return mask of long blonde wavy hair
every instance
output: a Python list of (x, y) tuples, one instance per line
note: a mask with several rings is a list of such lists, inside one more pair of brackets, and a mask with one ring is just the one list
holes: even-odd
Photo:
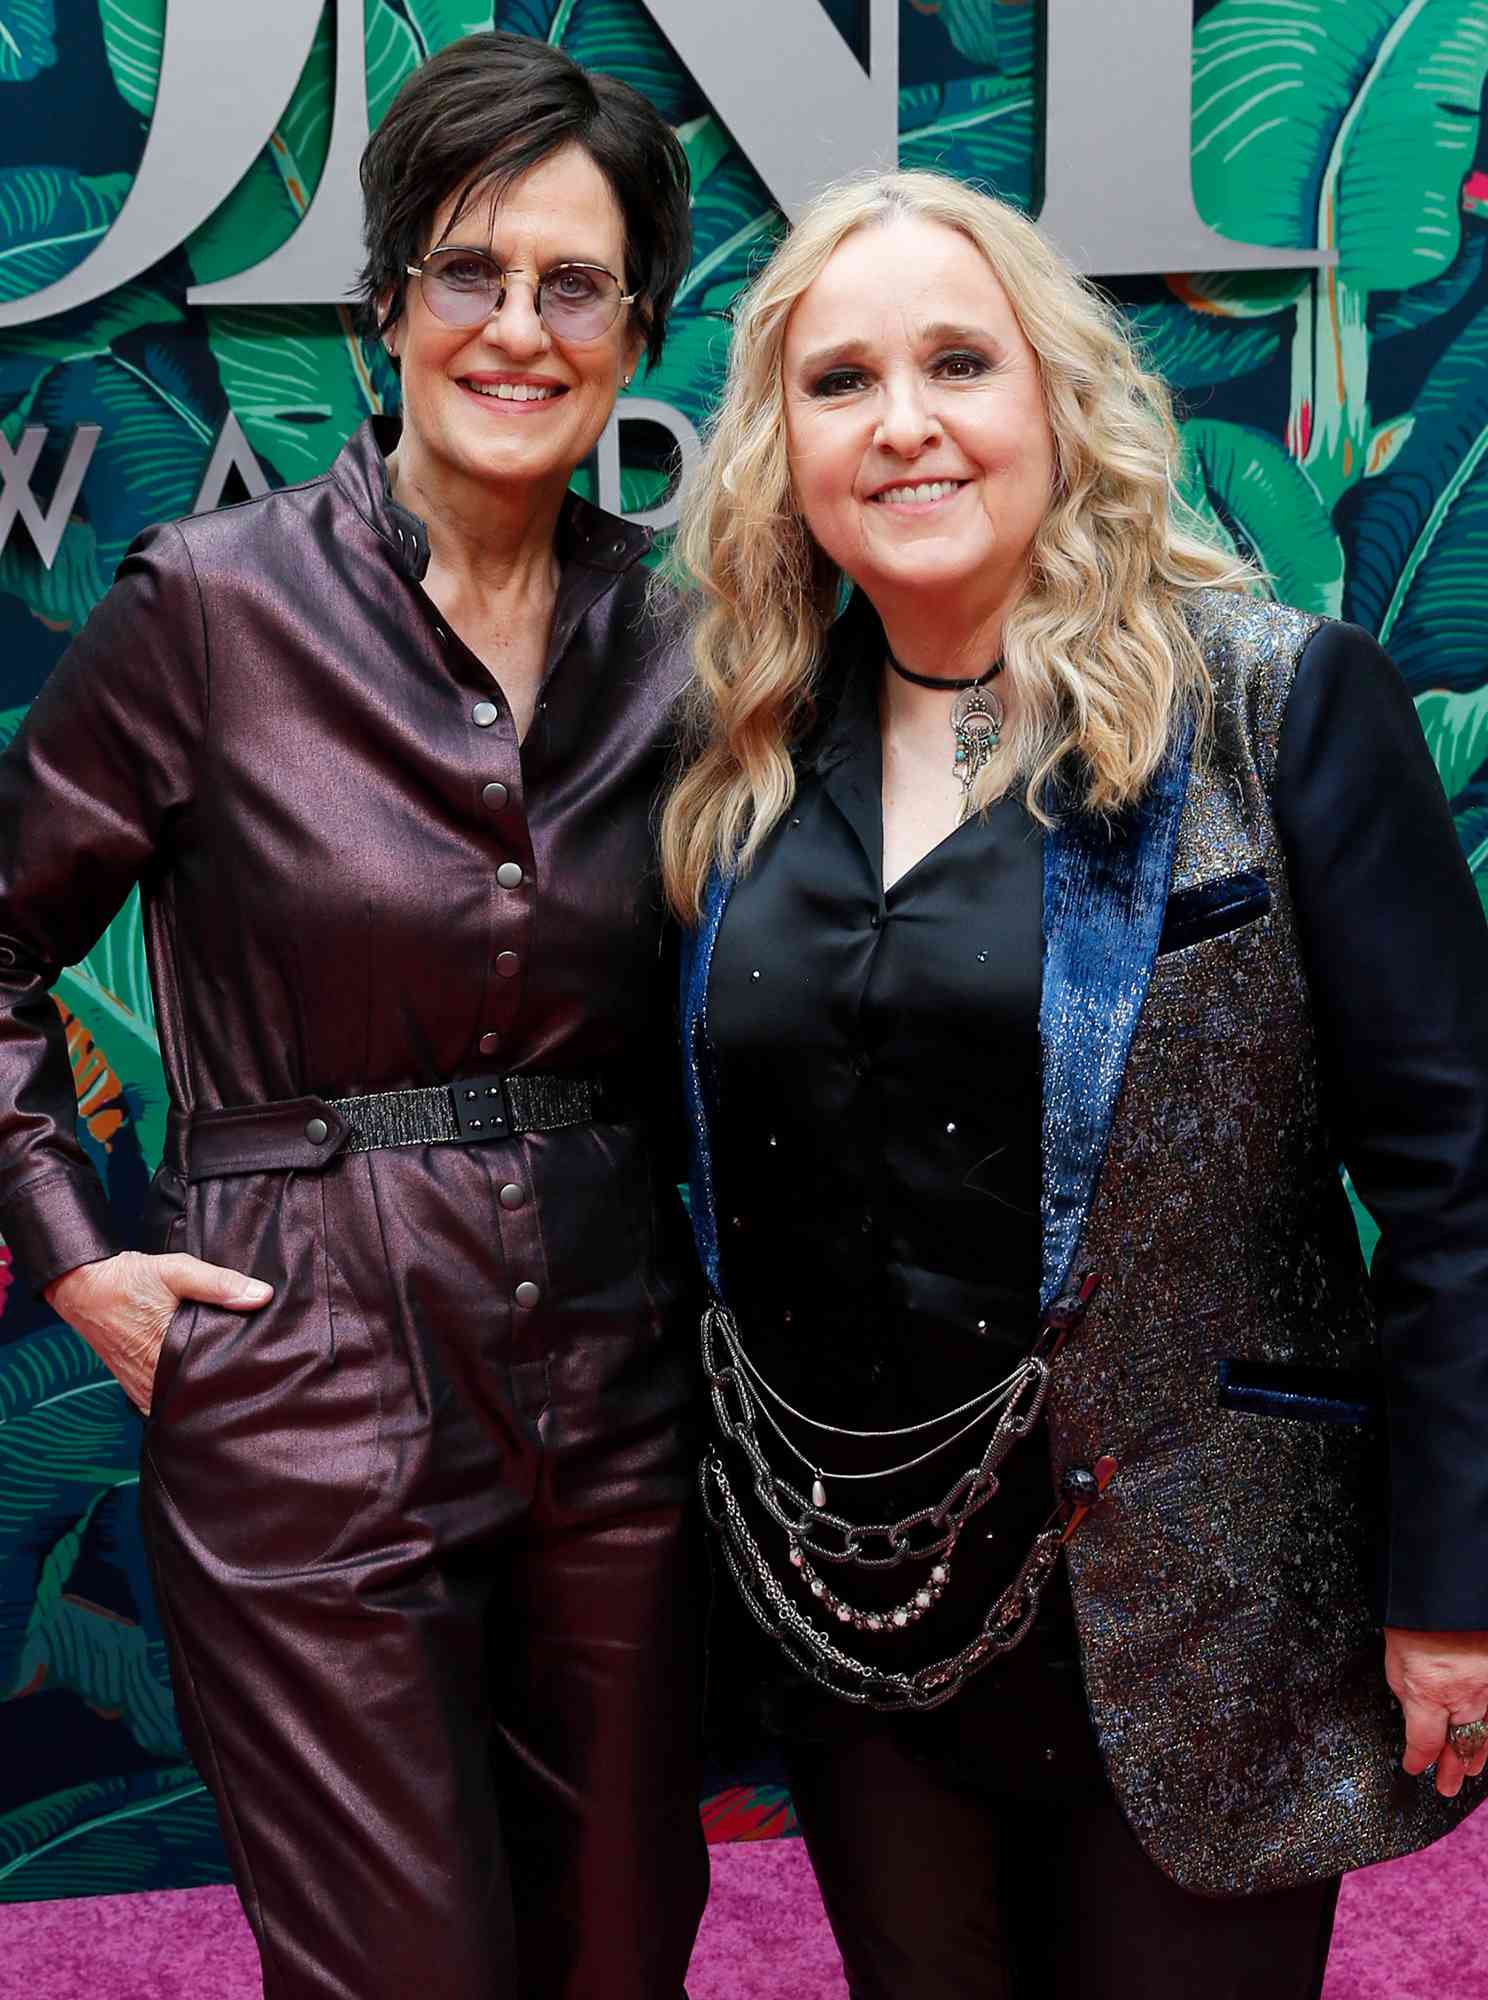
[(787, 452), (782, 356), (790, 312), (846, 236), (905, 215), (956, 228), (978, 247), (1001, 284), (1038, 364), (1056, 461), (1049, 505), (1029, 552), (1026, 585), (1003, 626), (1003, 660), (1019, 695), (1002, 758), (979, 778), (970, 803), (978, 810), (1021, 777), (1029, 810), (1049, 825), (1048, 788), (1056, 769), (1075, 774), (1077, 807), (1108, 815), (1139, 796), (1157, 768), (1179, 714), (1190, 707), (1205, 727), (1213, 698), (1205, 663), (1183, 611), (1186, 596), (1201, 588), (1253, 588), (1258, 573), (1212, 541), (1176, 489), (1180, 444), (1166, 386), (1142, 366), (1118, 313), (1010, 205), (945, 176), (919, 171), (878, 174), (830, 188), (811, 204), (739, 301), (724, 392), (701, 461), (685, 488), (673, 563), (697, 586), (690, 637), (695, 670), (684, 719), (684, 767), (662, 812), (660, 843), (668, 899), (685, 920), (695, 917), (714, 862), (746, 870), (794, 796), (791, 748), (811, 722), (815, 681), (844, 580), (813, 538), (796, 504)]

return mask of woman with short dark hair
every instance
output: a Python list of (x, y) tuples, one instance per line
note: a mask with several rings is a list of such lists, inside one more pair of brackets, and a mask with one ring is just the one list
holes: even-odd
[[(679, 1996), (707, 1880), (696, 1807), (694, 1571), (688, 1497), (695, 1364), (679, 1323), (691, 1252), (652, 1132), (667, 1102), (661, 915), (648, 829), (681, 662), (646, 606), (644, 533), (568, 493), (643, 352), (658, 353), (689, 247), (687, 164), (672, 132), (637, 94), (537, 42), (485, 33), (445, 49), (410, 80), (367, 150), (366, 304), (402, 375), (404, 421), (364, 425), (321, 479), (142, 536), (0, 768), (0, 1225), (38, 1283), (149, 1414), (141, 1470), (150, 1543), (186, 1740), (213, 1792), (272, 2000), (405, 2000), (411, 1995)], [(146, 1253), (123, 1250), (73, 1132), (73, 1081), (49, 987), (140, 883), (172, 1110)]]

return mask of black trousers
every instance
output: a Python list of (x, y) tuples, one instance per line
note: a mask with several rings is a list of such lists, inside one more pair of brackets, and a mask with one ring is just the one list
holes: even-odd
[[(143, 1467), (145, 1521), (186, 1743), (215, 1798), (233, 1872), (261, 1953), (267, 2000), (679, 2000), (708, 1881), (699, 1817), (698, 1707), (703, 1556), (692, 1505), (691, 1356), (680, 1344), (608, 1331), (577, 1335), (535, 1365), (470, 1367), (464, 1384), (387, 1444), (351, 1529), (316, 1563), (274, 1564), (256, 1530), (252, 1413), (223, 1396), (177, 1426), (175, 1394), (149, 1429)], [(305, 1506), (330, 1475), (305, 1437)], [(397, 1370), (383, 1384), (396, 1420)]]
[(1320, 1994), (1339, 1884), (1336, 1878), (1255, 1898), (1216, 1900), (1185, 1893), (1146, 1858), (1107, 1789), (1076, 1666), (1061, 1632), (1036, 1631), (1016, 1654), (984, 1674), (947, 1707), (924, 1716), (864, 1718), (819, 1695), (788, 1702), (787, 1770), (798, 1813), (854, 2000), (1256, 2000), (1314, 2000)]

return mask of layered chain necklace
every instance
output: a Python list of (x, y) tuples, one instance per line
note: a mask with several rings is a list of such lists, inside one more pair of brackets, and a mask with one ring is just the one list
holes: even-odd
[(953, 772), (968, 797), (978, 776), (1000, 746), (1005, 710), (1000, 697), (990, 685), (1002, 672), (1004, 663), (1001, 656), (979, 676), (956, 678), (922, 675), (907, 668), (889, 650), (886, 661), (893, 672), (907, 682), (924, 689), (956, 695), (949, 714), (954, 745)]
[[(748, 1352), (732, 1313), (716, 1300), (702, 1314), (702, 1355), (721, 1441), (740, 1450), (757, 1504), (786, 1542), (786, 1562), (804, 1587), (808, 1609), (797, 1602), (760, 1546), (718, 1447), (708, 1453), (703, 1466), (704, 1505), (720, 1535), (725, 1563), (750, 1612), (803, 1673), (847, 1700), (886, 1710), (931, 1708), (950, 1698), (968, 1677), (1015, 1647), (1028, 1632), (1070, 1526), (1056, 1513), (1037, 1535), (1015, 1576), (994, 1599), (971, 1638), (950, 1654), (916, 1669), (893, 1669), (847, 1650), (844, 1639), (864, 1639), (870, 1649), (934, 1612), (950, 1580), (951, 1559), (964, 1528), (1000, 1491), (1003, 1460), (1039, 1424), (1047, 1397), (1054, 1355), (1095, 1288), (1092, 1277), (1048, 1313), (1032, 1348), (1001, 1381), (929, 1419), (883, 1430), (852, 1429), (809, 1416), (786, 1399)], [(927, 1463), (986, 1424), (988, 1432), (971, 1461), (936, 1499), (897, 1519), (853, 1519), (832, 1509), (827, 1483), (882, 1480)], [(827, 1471), (785, 1431), (770, 1405), (819, 1434), (878, 1442), (895, 1462), (864, 1472)], [(822, 1573), (821, 1565), (883, 1571), (923, 1563), (924, 1579), (893, 1604), (863, 1606)], [(793, 1477), (770, 1463), (762, 1431), (773, 1435), (810, 1480)]]

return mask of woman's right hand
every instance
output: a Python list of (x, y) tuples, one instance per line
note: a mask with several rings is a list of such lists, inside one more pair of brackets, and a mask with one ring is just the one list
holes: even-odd
[(243, 1273), (178, 1253), (158, 1255), (127, 1252), (73, 1268), (43, 1288), (45, 1302), (91, 1346), (139, 1410), (149, 1413), (156, 1367), (169, 1324), (182, 1300), (199, 1300), (244, 1313), (263, 1306), (272, 1296), (272, 1287)]

